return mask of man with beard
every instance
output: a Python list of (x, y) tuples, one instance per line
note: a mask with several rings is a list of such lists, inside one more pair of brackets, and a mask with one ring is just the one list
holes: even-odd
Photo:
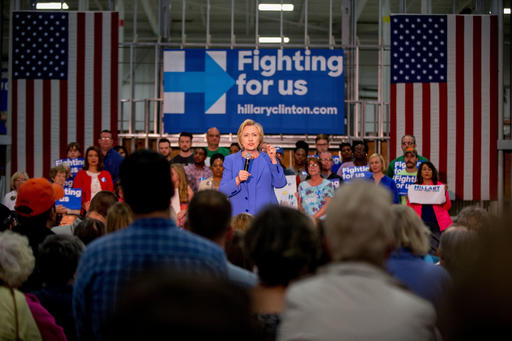
[[(398, 177), (408, 176), (415, 178), (411, 178), (411, 180), (414, 184), (417, 174), (417, 169), (418, 155), (417, 151), (413, 148), (407, 148), (404, 152), (404, 160), (406, 167), (405, 169), (396, 174), (394, 178), (395, 182), (398, 181)], [(408, 204), (407, 203), (407, 195), (399, 195), (399, 202), (404, 205)], [(409, 180), (407, 183), (411, 183)]]
[(192, 134), (187, 132), (182, 132), (179, 137), (178, 144), (180, 149), (179, 154), (172, 159), (172, 163), (180, 163), (186, 165), (193, 163), (194, 161), (191, 148), (192, 142)]
[[(404, 158), (405, 154), (398, 157), (390, 162), (386, 175), (392, 178), (405, 168), (405, 162)], [(401, 139), (401, 147), (404, 154), (407, 148), (417, 149), (415, 136), (411, 135), (404, 135)], [(418, 160), (421, 162), (428, 161), (428, 159), (418, 154)]]

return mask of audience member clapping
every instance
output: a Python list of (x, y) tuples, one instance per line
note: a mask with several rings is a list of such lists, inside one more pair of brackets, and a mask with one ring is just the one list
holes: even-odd
[(293, 208), (273, 206), (266, 209), (256, 216), (245, 236), (245, 244), (249, 257), (256, 267), (260, 282), (251, 292), (253, 304), (253, 312), (258, 321), (262, 334), (262, 340), (275, 340), (276, 332), (284, 305), (284, 298), (286, 289), (290, 283), (299, 278), (314, 271), (319, 252), (317, 235), (311, 219)]
[(327, 266), (318, 275), (293, 284), (287, 292), (282, 324), (279, 333), (279, 340), (434, 340), (436, 336), (436, 314), (432, 305), (404, 289), (389, 275), (383, 270), (390, 251), (394, 247), (392, 202), (390, 192), (380, 186), (367, 182), (354, 181), (341, 187), (328, 207), (325, 228), (328, 245), (334, 262)]
[(431, 302), (438, 309), (444, 294), (450, 281), (450, 277), (447, 271), (443, 268), (428, 262), (423, 259), (427, 254), (430, 248), (429, 240), (430, 231), (423, 223), (416, 213), (409, 207), (401, 205), (396, 205), (391, 208), (395, 216), (394, 229), (395, 239), (397, 246), (387, 263), (387, 268), (390, 273), (412, 291), (421, 297)]

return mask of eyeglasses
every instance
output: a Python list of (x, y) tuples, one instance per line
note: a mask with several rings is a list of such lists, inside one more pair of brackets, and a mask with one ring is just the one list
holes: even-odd
[(402, 145), (413, 146), (414, 144), (414, 142), (402, 142)]
[(109, 137), (101, 137), (100, 140), (110, 140), (113, 138)]
[(311, 163), (307, 166), (310, 167), (318, 167), (320, 166), (316, 163)]

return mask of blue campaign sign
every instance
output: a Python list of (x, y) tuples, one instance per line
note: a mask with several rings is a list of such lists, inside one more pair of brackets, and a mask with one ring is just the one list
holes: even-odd
[(81, 203), (82, 191), (81, 189), (71, 188), (64, 188), (64, 197), (59, 200), (56, 201), (56, 205), (62, 205), (68, 209), (75, 210), (80, 210), (81, 208)]
[(374, 175), (369, 171), (369, 166), (359, 166), (357, 167), (347, 167), (342, 169), (342, 177), (344, 182), (349, 182), (355, 179), (361, 178), (366, 179), (370, 178)]
[(394, 180), (400, 196), (404, 196), (408, 194), (408, 190), (409, 186), (415, 184), (416, 180), (416, 176), (412, 175), (407, 175), (403, 174), (403, 175), (398, 174), (393, 177), (393, 181)]
[(74, 159), (68, 158), (66, 159), (60, 159), (55, 161), (55, 165), (57, 166), (63, 164), (68, 165), (70, 168), (71, 177), (74, 178), (75, 175), (83, 168), (84, 164), (84, 159), (82, 158), (76, 158)]
[(216, 126), (222, 133), (237, 132), (239, 126), (245, 119), (252, 119), (262, 124), (266, 133), (275, 134), (287, 133), (292, 134), (344, 134), (344, 89), (343, 50), (292, 50), (271, 49), (267, 50), (165, 50), (163, 86), (164, 90), (164, 132), (169, 133), (178, 133), (185, 130), (194, 133), (204, 133), (209, 127)]

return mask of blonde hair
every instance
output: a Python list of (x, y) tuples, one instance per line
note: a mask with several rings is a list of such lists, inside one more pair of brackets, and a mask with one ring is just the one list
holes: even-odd
[(243, 150), (243, 146), (241, 142), (241, 138), (243, 130), (248, 126), (255, 126), (257, 129), (259, 133), (260, 137), (258, 147), (259, 148), (262, 143), (264, 138), (264, 134), (263, 127), (258, 123), (250, 119), (246, 119), (240, 126), (237, 135), (238, 139), (238, 143)]
[(11, 190), (14, 190), (15, 188), (14, 184), (17, 179), (22, 176), (25, 176), (28, 181), (29, 177), (27, 173), (25, 172), (19, 171), (15, 173), (14, 173), (11, 178)]
[(19, 287), (27, 279), (34, 269), (35, 263), (35, 259), (32, 250), (26, 237), (8, 230), (0, 233), (0, 281), (3, 281), (8, 287), (15, 288)]
[(243, 233), (244, 233), (248, 230), (249, 226), (254, 219), (253, 215), (252, 215), (248, 213), (241, 213), (233, 217), (231, 222), (231, 226), (235, 231), (239, 231)]
[(425, 256), (428, 252), (430, 248), (430, 243), (429, 238), (430, 234), (430, 230), (426, 227), (421, 219), (412, 208), (402, 205), (393, 205), (392, 210), (395, 218), (394, 225), (394, 233), (397, 247), (402, 247), (410, 249), (413, 254), (421, 256)]
[[(172, 165), (171, 163), (171, 168), (175, 170), (178, 176), (179, 181), (178, 186), (178, 192), (180, 203), (188, 203), (188, 181), (184, 168), (182, 164), (173, 163)], [(174, 186), (176, 187), (175, 183)]]
[(124, 228), (131, 224), (133, 220), (133, 212), (127, 204), (123, 202), (118, 202), (109, 208), (107, 212), (106, 223), (106, 234), (111, 233)]
[(386, 173), (386, 164), (382, 155), (377, 153), (373, 153), (368, 159), (368, 164), (372, 158), (378, 157), (380, 159), (382, 166), (382, 170), (380, 170), (384, 173)]

